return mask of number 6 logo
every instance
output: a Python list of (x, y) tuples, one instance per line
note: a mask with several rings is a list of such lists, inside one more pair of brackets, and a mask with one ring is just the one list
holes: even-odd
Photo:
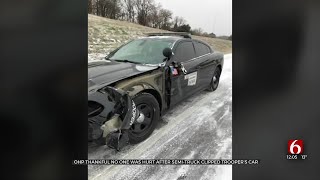
[(288, 143), (288, 153), (291, 154), (302, 154), (303, 152), (303, 140), (289, 140)]

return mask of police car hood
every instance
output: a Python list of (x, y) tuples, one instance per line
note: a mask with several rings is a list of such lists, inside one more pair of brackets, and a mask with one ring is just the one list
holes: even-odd
[(95, 87), (99, 86), (103, 86), (111, 84), (120, 80), (126, 79), (126, 78), (157, 69), (160, 66), (156, 65), (144, 65), (140, 64), (128, 63), (112, 61), (102, 60), (98, 60), (100, 61), (94, 61), (88, 62), (88, 86), (89, 90)]

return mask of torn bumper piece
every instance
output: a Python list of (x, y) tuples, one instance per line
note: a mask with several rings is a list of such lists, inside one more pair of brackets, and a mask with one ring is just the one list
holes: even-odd
[[(94, 108), (89, 108), (88, 112), (89, 130), (88, 139), (99, 143), (106, 144), (110, 147), (119, 150), (126, 145), (129, 141), (128, 132), (132, 125), (139, 116), (139, 112), (136, 108), (135, 104), (132, 100), (129, 95), (120, 90), (116, 89), (112, 87), (105, 87), (89, 97), (90, 104)], [(102, 108), (101, 108), (95, 104), (100, 104)], [(96, 102), (98, 103), (91, 103)]]
[[(113, 118), (110, 122), (109, 120), (111, 126), (108, 126), (104, 131), (104, 136), (106, 137), (106, 141), (107, 145), (111, 148), (113, 148), (119, 151), (122, 148), (127, 145), (129, 141), (128, 132), (130, 128), (135, 121), (138, 116), (139, 118), (139, 112), (136, 108), (135, 104), (134, 103), (128, 95), (125, 95), (128, 101), (126, 108), (124, 111), (126, 115), (124, 117), (122, 121), (120, 117), (120, 116)], [(112, 124), (114, 125), (112, 127), (111, 123)]]
[[(134, 103), (128, 95), (125, 95), (124, 99), (125, 98), (126, 98), (128, 103), (126, 104), (125, 109), (123, 109), (124, 116), (115, 115), (109, 120), (101, 127), (103, 130), (103, 136), (108, 147), (113, 148), (119, 151), (122, 148), (127, 145), (129, 141), (128, 132), (130, 128), (138, 116), (139, 112), (136, 108)], [(123, 121), (122, 119), (121, 117), (123, 117)]]
[(118, 151), (122, 148), (128, 144), (129, 140), (128, 134), (128, 130), (127, 130), (120, 132), (121, 131), (115, 132), (113, 132), (107, 135), (106, 139), (107, 145), (108, 147), (116, 149)]

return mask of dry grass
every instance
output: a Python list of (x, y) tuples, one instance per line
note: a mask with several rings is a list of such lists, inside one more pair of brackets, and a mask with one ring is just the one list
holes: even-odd
[[(106, 53), (112, 50), (126, 42), (133, 39), (144, 36), (145, 33), (152, 32), (169, 32), (163, 30), (142, 26), (134, 23), (130, 23), (126, 21), (119, 21), (92, 15), (88, 14), (88, 45), (89, 59), (94, 59), (103, 57)], [(211, 45), (213, 49), (225, 53), (230, 53), (232, 50), (232, 41), (198, 36), (193, 36), (194, 39), (199, 39), (204, 41)]]

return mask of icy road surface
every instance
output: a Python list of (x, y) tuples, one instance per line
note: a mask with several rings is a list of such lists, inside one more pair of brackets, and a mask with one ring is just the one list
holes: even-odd
[[(88, 158), (91, 159), (221, 159), (232, 159), (232, 54), (226, 55), (223, 69), (218, 89), (214, 92), (203, 91), (195, 94), (183, 102), (166, 113), (151, 136), (146, 140), (141, 143), (134, 145), (128, 145), (119, 152), (104, 146), (89, 146), (89, 151)], [(165, 179), (172, 180), (189, 179), (196, 180), (200, 179), (205, 180), (219, 179), (227, 180), (232, 179), (232, 165), (132, 165), (128, 166), (122, 165), (92, 165), (88, 167), (89, 180), (98, 180), (132, 179), (140, 180), (149, 179), (160, 180)]]

